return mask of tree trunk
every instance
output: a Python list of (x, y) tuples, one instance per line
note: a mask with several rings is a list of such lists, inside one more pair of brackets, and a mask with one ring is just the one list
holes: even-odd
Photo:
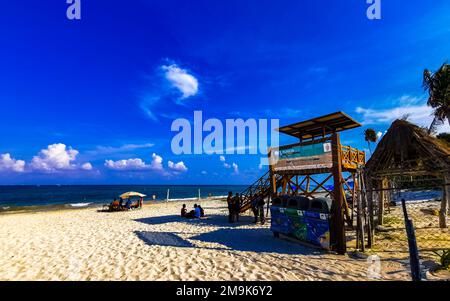
[(439, 222), (440, 228), (447, 228), (447, 219), (448, 209), (450, 201), (450, 172), (449, 174), (448, 172), (444, 174), (444, 185), (443, 190), (441, 203), (441, 207), (439, 217)]

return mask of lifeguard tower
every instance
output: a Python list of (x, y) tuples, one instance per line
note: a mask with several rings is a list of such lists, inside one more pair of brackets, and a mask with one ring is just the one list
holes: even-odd
[(331, 233), (333, 244), (332, 248), (340, 254), (345, 254), (346, 248), (345, 222), (349, 226), (353, 226), (353, 210), (357, 197), (358, 169), (365, 165), (365, 153), (349, 146), (342, 146), (340, 142), (340, 132), (360, 127), (362, 125), (341, 111), (323, 116), (281, 127), (277, 131), (298, 138), (298, 143), (269, 149), (269, 171), (262, 177), (242, 193), (242, 199), (241, 213), (251, 208), (252, 201), (256, 196), (272, 199), (276, 196), (282, 195), (289, 196), (302, 196), (313, 199), (319, 196), (325, 196), (332, 199), (332, 217)]

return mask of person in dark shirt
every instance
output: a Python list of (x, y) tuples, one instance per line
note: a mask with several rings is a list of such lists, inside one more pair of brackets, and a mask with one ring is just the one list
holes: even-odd
[(233, 199), (233, 211), (234, 221), (238, 222), (239, 221), (240, 207), (240, 197), (239, 193), (236, 193), (235, 197)]
[(205, 216), (204, 209), (200, 206), (202, 205), (198, 205), (198, 207), (200, 211), (200, 217), (204, 217)]
[(258, 209), (259, 199), (261, 197), (257, 196), (253, 199), (251, 206), (252, 210), (252, 211), (254, 215), (255, 219), (254, 220), (255, 225), (258, 221), (259, 207)]
[(131, 210), (131, 205), (134, 203), (130, 200), (132, 199), (127, 199), (129, 200), (125, 203), (125, 207), (129, 210)]
[(259, 197), (257, 205), (258, 209), (258, 214), (261, 224), (264, 225), (265, 221), (264, 208), (265, 202), (263, 197)]
[(228, 194), (227, 199), (227, 203), (229, 215), (228, 216), (229, 223), (233, 223), (234, 222), (233, 217), (233, 193), (230, 191)]
[(187, 204), (183, 204), (182, 206), (181, 213), (181, 217), (186, 217), (187, 212), (186, 205)]

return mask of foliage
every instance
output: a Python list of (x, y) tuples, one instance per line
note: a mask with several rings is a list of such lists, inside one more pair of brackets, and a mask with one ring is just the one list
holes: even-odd
[(447, 118), (450, 125), (450, 64), (444, 63), (436, 72), (432, 72), (426, 69), (423, 76), (423, 85), (425, 90), (429, 92), (428, 105), (434, 109), (434, 115), (435, 117), (429, 129), (429, 133), (434, 132), (437, 126), (443, 124)]
[(450, 249), (446, 249), (448, 250), (442, 250), (441, 252), (437, 252), (435, 251), (434, 253), (439, 256), (439, 262), (441, 266), (445, 269), (449, 269), (450, 265)]
[(438, 135), (437, 134), (436, 138), (445, 142), (448, 144), (450, 144), (450, 133), (442, 133)]
[(377, 134), (375, 130), (370, 128), (368, 129), (366, 129), (364, 133), (365, 137), (365, 141), (370, 142), (376, 142), (377, 140)]
[(377, 142), (378, 139), (377, 134), (375, 130), (371, 128), (364, 130), (365, 141), (368, 143), (369, 150), (371, 154), (372, 152), (370, 144), (372, 141), (373, 143)]

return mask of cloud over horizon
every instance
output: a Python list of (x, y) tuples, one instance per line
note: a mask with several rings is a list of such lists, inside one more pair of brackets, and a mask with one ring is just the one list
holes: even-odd
[(163, 167), (162, 162), (163, 162), (163, 158), (155, 153), (152, 153), (152, 162), (149, 164), (145, 163), (145, 161), (139, 158), (126, 159), (114, 161), (112, 160), (105, 160), (105, 167), (112, 170), (131, 171), (147, 170), (162, 171)]
[(91, 163), (87, 162), (80, 164), (76, 162), (78, 153), (78, 150), (68, 147), (62, 143), (55, 143), (57, 144), (48, 145), (46, 149), (42, 149), (37, 155), (33, 156), (32, 160), (28, 164), (23, 160), (17, 160), (11, 157), (10, 153), (2, 154), (0, 156), (0, 171), (25, 172), (40, 172), (49, 173), (61, 171), (78, 170), (89, 171), (94, 169)]
[(77, 155), (79, 154), (79, 151), (71, 148), (62, 143), (58, 143), (50, 145), (45, 149), (41, 150), (38, 155), (34, 156), (29, 165), (30, 170), (34, 171), (53, 172), (64, 170), (74, 170), (78, 169), (85, 170), (92, 170), (92, 165), (89, 163), (85, 163), (81, 165), (75, 163)]
[[(153, 171), (158, 172), (164, 175), (170, 175), (164, 168), (163, 163), (163, 158), (159, 155), (153, 152), (152, 157), (152, 161), (148, 164), (143, 160), (139, 158), (127, 159), (114, 161), (112, 160), (105, 160), (104, 166), (110, 170), (123, 171)], [(188, 170), (188, 169), (184, 162), (182, 161), (175, 163), (169, 160), (167, 165), (170, 171), (179, 172), (184, 172)]]
[(188, 169), (184, 163), (185, 162), (181, 161), (177, 163), (171, 162), (173, 161), (168, 161), (168, 165), (169, 169), (170, 169), (174, 171), (180, 172), (184, 172), (188, 170)]
[(8, 153), (4, 154), (1, 154), (0, 157), (0, 171), (25, 172), (25, 161), (21, 160), (17, 160), (11, 157), (12, 156)]
[[(389, 124), (398, 119), (406, 117), (408, 121), (417, 125), (428, 128), (434, 119), (433, 113), (433, 109), (427, 105), (425, 101), (422, 99), (405, 95), (396, 101), (399, 106), (390, 108), (380, 109), (357, 107), (354, 112), (362, 115), (363, 119), (362, 123), (365, 125)], [(436, 129), (438, 133), (450, 131), (450, 127), (447, 122)]]

